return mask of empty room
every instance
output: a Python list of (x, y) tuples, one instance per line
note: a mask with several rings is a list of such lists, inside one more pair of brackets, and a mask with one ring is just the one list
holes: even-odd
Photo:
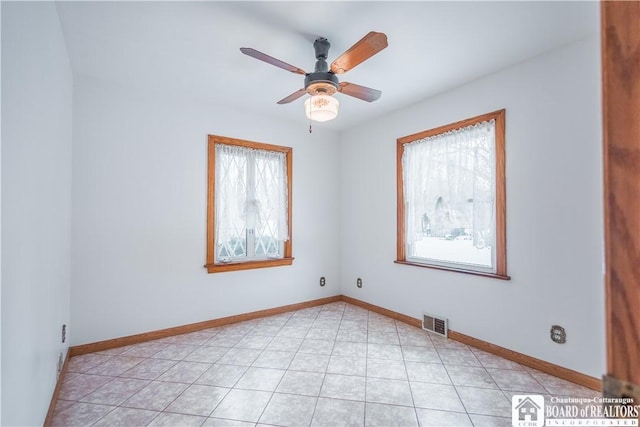
[(1, 367), (0, 424), (4, 426), (449, 426), (638, 425), (640, 402), (640, 220), (637, 209), (640, 192), (640, 2), (408, 2), (2, 1), (1, 6)]

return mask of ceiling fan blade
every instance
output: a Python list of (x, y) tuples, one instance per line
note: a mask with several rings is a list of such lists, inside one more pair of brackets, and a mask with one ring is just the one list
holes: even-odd
[(387, 37), (384, 33), (370, 32), (356, 43), (333, 62), (330, 68), (333, 73), (338, 74), (344, 73), (352, 69), (372, 56), (384, 49), (388, 46)]
[(299, 90), (277, 102), (277, 104), (286, 104), (296, 100), (302, 96), (306, 93), (306, 89), (299, 89)]
[(342, 93), (365, 101), (370, 102), (374, 101), (380, 98), (381, 94), (381, 91), (351, 83), (345, 82), (341, 82), (338, 90)]
[(270, 64), (288, 71), (299, 74), (305, 75), (308, 74), (304, 70), (291, 65), (270, 56), (251, 48), (240, 48), (241, 52), (247, 55)]

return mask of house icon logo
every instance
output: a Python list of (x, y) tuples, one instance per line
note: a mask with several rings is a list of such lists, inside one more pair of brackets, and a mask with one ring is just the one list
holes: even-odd
[(540, 427), (544, 426), (544, 397), (540, 395), (514, 395), (512, 398), (512, 425), (515, 427)]

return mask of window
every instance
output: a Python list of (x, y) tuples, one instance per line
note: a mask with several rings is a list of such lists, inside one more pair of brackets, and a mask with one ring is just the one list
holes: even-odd
[(292, 264), (291, 226), (292, 148), (209, 135), (208, 158), (207, 265), (208, 273), (278, 266)]
[(397, 194), (398, 200), (397, 263), (444, 269), (508, 279), (506, 268), (505, 191), (505, 162), (504, 143), (505, 109), (397, 139)]

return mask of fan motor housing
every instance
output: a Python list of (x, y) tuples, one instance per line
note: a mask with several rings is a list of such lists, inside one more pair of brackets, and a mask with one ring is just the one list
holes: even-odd
[(332, 95), (339, 89), (339, 81), (336, 75), (330, 72), (315, 72), (306, 75), (305, 80), (305, 90), (311, 95)]
[(325, 95), (332, 96), (339, 88), (339, 82), (338, 78), (334, 73), (330, 71), (326, 61), (328, 54), (330, 44), (326, 38), (320, 37), (314, 41), (315, 55), (317, 59), (314, 72), (306, 74), (304, 85), (305, 89), (309, 95)]

